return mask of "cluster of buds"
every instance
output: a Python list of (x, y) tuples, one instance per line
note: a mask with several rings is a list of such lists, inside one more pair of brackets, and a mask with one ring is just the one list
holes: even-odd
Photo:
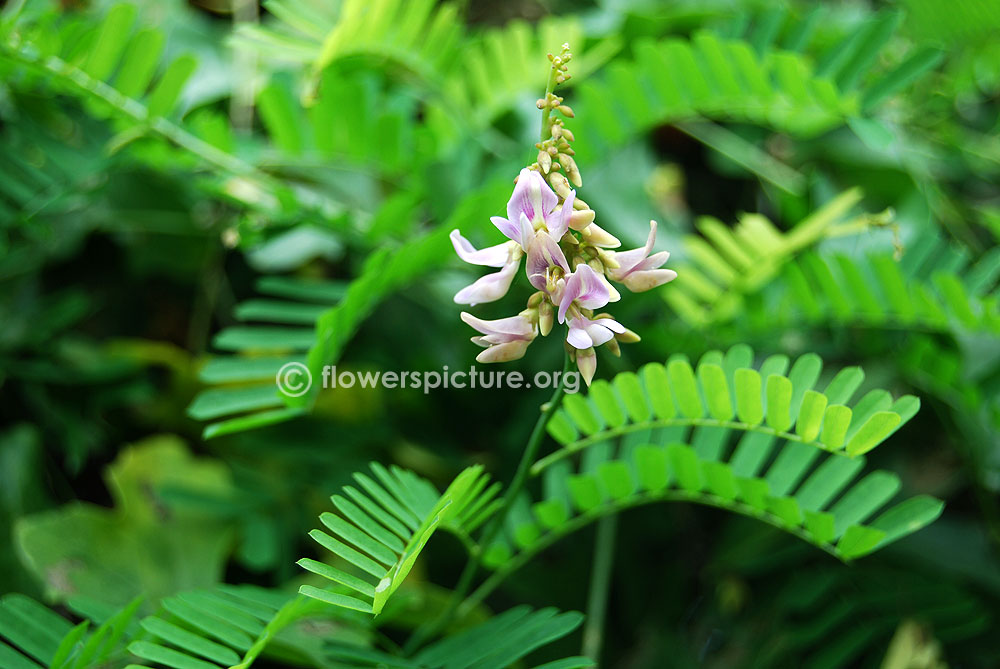
[(535, 289), (524, 310), (515, 316), (487, 322), (463, 311), (461, 318), (481, 334), (471, 340), (485, 349), (476, 357), (479, 362), (502, 362), (520, 359), (537, 335), (548, 336), (557, 322), (566, 325), (566, 345), (588, 386), (596, 370), (596, 347), (605, 346), (617, 356), (619, 343), (638, 342), (639, 337), (606, 313), (594, 313), (622, 298), (612, 282), (620, 283), (635, 293), (648, 290), (675, 279), (676, 272), (661, 268), (670, 255), (666, 252), (652, 253), (657, 228), (653, 220), (645, 247), (617, 253), (620, 241), (595, 223), (596, 214), (570, 187), (582, 188), (582, 177), (574, 159), (573, 134), (565, 125), (564, 118), (574, 118), (574, 112), (551, 89), (569, 78), (567, 64), (572, 57), (567, 44), (558, 56), (548, 55), (552, 64), (546, 96), (537, 103), (543, 114), (537, 162), (519, 171), (505, 217), (494, 216), (490, 220), (509, 241), (479, 251), (455, 229), (450, 237), (459, 257), (468, 263), (501, 268), (498, 272), (485, 276), (455, 294), (455, 303), (472, 305), (498, 300), (506, 294), (524, 256), (528, 281)]

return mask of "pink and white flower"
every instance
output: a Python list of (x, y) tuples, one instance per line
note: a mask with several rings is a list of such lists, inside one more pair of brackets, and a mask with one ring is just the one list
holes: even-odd
[(591, 309), (598, 309), (607, 305), (610, 300), (610, 294), (607, 287), (600, 277), (589, 265), (582, 264), (566, 279), (564, 288), (559, 300), (558, 319), (559, 324), (565, 322), (567, 312), (574, 303), (580, 308)]
[(507, 206), (507, 218), (497, 216), (491, 217), (491, 221), (505, 236), (519, 244), (523, 250), (527, 251), (536, 231), (544, 228), (554, 240), (559, 241), (568, 229), (576, 192), (572, 190), (561, 207), (557, 211), (558, 197), (539, 172), (525, 168), (521, 170), (515, 187)]
[(507, 292), (520, 264), (520, 259), (523, 254), (519, 246), (513, 242), (506, 242), (502, 244), (478, 250), (456, 230), (452, 230), (450, 237), (457, 254), (468, 263), (503, 268), (498, 272), (486, 275), (459, 291), (454, 298), (455, 303), (472, 305), (495, 301), (503, 297)]
[(608, 318), (591, 319), (581, 315), (570, 318), (568, 322), (569, 330), (567, 336), (567, 342), (576, 349), (582, 350), (603, 345), (612, 339), (615, 334), (623, 334), (627, 329), (615, 320)]
[(471, 338), (473, 342), (486, 349), (477, 355), (476, 360), (481, 363), (504, 362), (520, 359), (537, 334), (537, 331), (531, 319), (523, 314), (511, 317), (489, 321), (480, 319), (466, 312), (461, 312), (461, 319), (483, 335)]
[(650, 255), (655, 241), (657, 223), (650, 220), (650, 231), (645, 246), (633, 250), (615, 253), (614, 258), (620, 267), (607, 270), (608, 278), (623, 283), (633, 292), (643, 292), (672, 281), (678, 275), (675, 271), (667, 269), (658, 269), (669, 259), (669, 253), (665, 251)]

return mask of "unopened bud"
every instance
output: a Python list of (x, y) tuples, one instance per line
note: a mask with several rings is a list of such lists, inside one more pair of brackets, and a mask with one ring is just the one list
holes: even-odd
[(615, 257), (615, 253), (613, 251), (609, 251), (603, 248), (597, 248), (597, 254), (606, 269), (616, 269), (620, 268), (620, 264)]
[(584, 350), (577, 350), (575, 355), (577, 366), (588, 388), (596, 372), (597, 363), (595, 351), (592, 347)]
[(544, 109), (547, 105), (547, 101), (541, 98), (536, 101), (536, 107), (539, 109)]
[(551, 137), (557, 140), (561, 138), (563, 130), (561, 124), (553, 123), (551, 129)]
[(573, 206), (575, 210), (585, 210), (590, 209), (589, 205), (584, 201), (578, 197), (574, 199)]
[(554, 320), (554, 310), (552, 304), (547, 299), (539, 304), (539, 317), (538, 321), (539, 331), (542, 336), (546, 336), (552, 331)]
[(583, 236), (585, 241), (591, 245), (603, 248), (618, 248), (621, 244), (620, 240), (604, 230), (594, 222), (583, 230)]
[(541, 290), (532, 294), (529, 298), (526, 306), (530, 309), (534, 309), (540, 305), (545, 295)]
[(540, 166), (544, 172), (549, 172), (551, 169), (552, 162), (550, 154), (544, 150), (539, 150), (537, 161)]
[(571, 190), (567, 178), (560, 173), (556, 172), (549, 173), (549, 181), (556, 193), (565, 199), (570, 196)]
[(621, 353), (620, 348), (616, 339), (613, 338), (606, 342), (605, 346), (613, 355), (617, 357), (621, 357)]
[(626, 328), (624, 332), (615, 334), (614, 339), (619, 342), (627, 344), (634, 343), (638, 343), (641, 339), (638, 334)]
[[(574, 118), (575, 115), (571, 107), (567, 105), (559, 105), (557, 108), (563, 115), (569, 118)], [(570, 75), (563, 75), (564, 80), (570, 78)]]
[(568, 155), (561, 153), (557, 155), (560, 164), (565, 170), (570, 181), (578, 188), (582, 188), (582, 178), (574, 159)]
[(575, 137), (571, 130), (562, 125), (562, 130), (561, 132), (562, 136), (570, 142), (575, 141)]
[(574, 211), (571, 213), (569, 225), (572, 229), (581, 231), (589, 225), (595, 220), (595, 213), (592, 209), (576, 210), (574, 207)]

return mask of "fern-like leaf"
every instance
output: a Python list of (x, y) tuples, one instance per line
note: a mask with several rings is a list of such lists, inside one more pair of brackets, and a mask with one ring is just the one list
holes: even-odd
[[(818, 450), (802, 443), (786, 443), (775, 450), (751, 439), (741, 441), (730, 457), (707, 452), (696, 436), (692, 445), (676, 442), (654, 446), (633, 438), (622, 447), (622, 456), (612, 459), (606, 450), (592, 450), (577, 470), (564, 461), (545, 469), (545, 498), (535, 503), (523, 497), (509, 518), (504, 534), (484, 551), (484, 563), (503, 577), (557, 540), (603, 516), (653, 502), (684, 501), (708, 505), (756, 518), (790, 533), (845, 561), (858, 558), (900, 539), (933, 521), (942, 512), (943, 502), (928, 496), (917, 496), (898, 503), (869, 520), (897, 494), (901, 482), (893, 473), (874, 471), (855, 481), (864, 468), (864, 458), (851, 458), (840, 453), (823, 454)], [(766, 458), (774, 455), (774, 461), (766, 468)]]
[[(457, 477), (443, 494), (439, 494), (430, 483), (410, 472), (394, 466), (388, 470), (375, 462), (371, 465), (372, 477), (357, 472), (354, 477), (362, 491), (352, 487), (344, 488), (344, 496), (335, 495), (331, 498), (340, 515), (327, 512), (319, 517), (329, 531), (313, 530), (309, 535), (319, 544), (353, 566), (354, 570), (367, 576), (359, 576), (327, 563), (305, 558), (299, 561), (299, 566), (330, 580), (352, 592), (348, 595), (305, 585), (299, 589), (302, 594), (339, 606), (377, 615), (408, 574), (427, 541), (438, 528), (447, 529), (465, 538), (495, 511), (494, 499), (498, 486), (488, 486), (488, 478), (479, 466), (466, 469)], [(375, 577), (376, 582), (371, 584), (367, 577)]]
[(140, 600), (135, 600), (90, 631), (91, 620), (86, 620), (74, 626), (54, 611), (26, 596), (18, 594), (9, 594), (0, 599), (0, 665), (7, 669), (87, 669), (105, 663), (122, 654), (121, 643), (135, 616)]
[[(538, 648), (564, 637), (577, 629), (584, 617), (576, 612), (559, 612), (552, 608), (534, 611), (526, 606), (519, 606), (502, 613), (483, 623), (431, 644), (411, 658), (403, 658), (378, 651), (342, 646), (333, 647), (329, 656), (352, 667), (390, 667), (404, 669), (500, 669), (512, 666)], [(594, 661), (584, 657), (563, 658), (543, 667), (568, 669), (595, 666)]]
[(830, 451), (844, 451), (850, 458), (871, 451), (909, 420), (919, 408), (919, 399), (908, 395), (895, 399), (885, 390), (873, 389), (849, 406), (865, 375), (858, 366), (841, 369), (821, 391), (815, 389), (824, 365), (816, 354), (804, 354), (790, 368), (787, 356), (773, 355), (754, 368), (751, 348), (737, 344), (725, 354), (713, 350), (702, 356), (695, 370), (684, 356), (673, 356), (666, 365), (650, 362), (638, 373), (620, 373), (612, 382), (598, 381), (591, 386), (589, 397), (570, 394), (548, 424), (549, 433), (564, 447), (536, 462), (531, 471), (535, 474), (577, 452), (624, 435), (666, 429), (668, 438), (684, 441), (688, 430), (695, 429), (693, 440), (703, 454), (717, 456), (724, 451), (731, 432), (745, 434), (737, 450), (745, 453), (740, 457), (761, 458), (778, 439)]

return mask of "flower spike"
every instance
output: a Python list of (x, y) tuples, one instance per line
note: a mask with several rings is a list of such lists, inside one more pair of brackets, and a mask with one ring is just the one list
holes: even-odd
[[(490, 220), (508, 241), (478, 250), (456, 230), (451, 233), (451, 241), (459, 258), (471, 264), (501, 268), (461, 290), (454, 298), (457, 303), (471, 305), (499, 300), (508, 292), (522, 256), (526, 256), (525, 273), (534, 290), (525, 309), (515, 316), (489, 322), (462, 311), (461, 318), (481, 334), (471, 340), (485, 349), (475, 358), (480, 362), (502, 362), (520, 359), (537, 335), (547, 336), (557, 323), (566, 325), (565, 338), (567, 349), (588, 386), (598, 367), (595, 349), (604, 345), (613, 355), (620, 355), (619, 344), (639, 341), (639, 337), (608, 314), (594, 312), (622, 298), (610, 281), (622, 283), (633, 292), (647, 291), (675, 279), (676, 272), (661, 267), (670, 256), (666, 251), (653, 253), (657, 223), (652, 221), (645, 246), (627, 251), (613, 251), (622, 245), (618, 238), (595, 223), (596, 214), (576, 193), (584, 183), (571, 146), (576, 136), (565, 124), (575, 114), (551, 89), (536, 104), (542, 112), (542, 135), (535, 163), (520, 170), (506, 208), (506, 217), (494, 216)], [(549, 84), (558, 84), (570, 78), (565, 65), (573, 58), (566, 44), (559, 56), (549, 56), (554, 70)]]

